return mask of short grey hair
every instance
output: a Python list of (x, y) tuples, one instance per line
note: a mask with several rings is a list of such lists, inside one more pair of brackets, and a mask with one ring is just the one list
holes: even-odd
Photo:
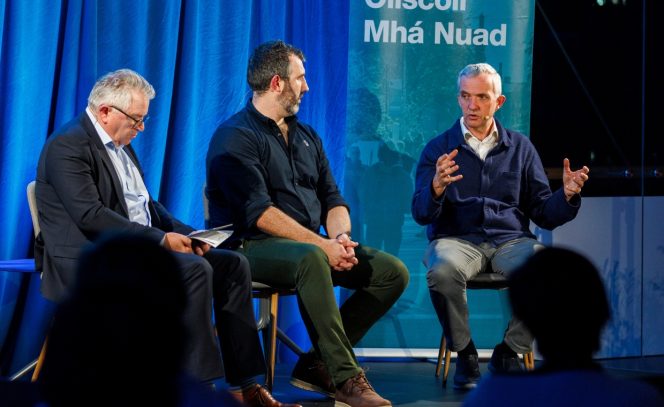
[(132, 102), (132, 91), (138, 91), (142, 93), (150, 100), (154, 98), (156, 93), (153, 87), (148, 81), (135, 71), (128, 69), (120, 69), (106, 74), (96, 82), (88, 97), (88, 107), (95, 112), (102, 104), (116, 106), (121, 109), (128, 109)]
[(488, 74), (492, 80), (494, 93), (498, 96), (502, 95), (502, 83), (500, 75), (490, 64), (486, 63), (478, 63), (474, 64), (470, 64), (465, 67), (459, 72), (457, 82), (457, 91), (460, 92), (461, 88), (461, 82), (462, 78), (469, 77), (475, 77), (481, 74)]

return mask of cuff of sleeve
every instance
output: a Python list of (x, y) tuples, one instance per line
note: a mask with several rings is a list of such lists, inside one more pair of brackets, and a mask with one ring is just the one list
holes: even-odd
[(431, 184), (429, 187), (429, 192), (431, 199), (431, 201), (437, 205), (441, 205), (444, 199), (446, 192), (447, 188), (443, 190), (442, 194), (438, 197), (436, 199), (435, 194), (435, 193)]
[(581, 198), (580, 194), (576, 194), (572, 196), (568, 202), (569, 205), (575, 207), (579, 207), (581, 202)]

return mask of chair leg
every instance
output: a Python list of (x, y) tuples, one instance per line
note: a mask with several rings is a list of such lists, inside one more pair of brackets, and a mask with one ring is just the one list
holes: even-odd
[(14, 374), (10, 376), (9, 381), (14, 381), (18, 380), (30, 372), (33, 371), (38, 362), (38, 359), (34, 359), (33, 361), (26, 365), (17, 372)]
[(523, 354), (523, 359), (526, 370), (530, 371), (534, 369), (534, 354), (533, 352), (530, 352)]
[(446, 340), (444, 334), (442, 334), (441, 341), (437, 361), (435, 376), (439, 378), (442, 364), (444, 363), (443, 375), (442, 386), (446, 387), (447, 380), (449, 371), (449, 367), (451, 359), (451, 351), (447, 348), (446, 344)]
[(279, 328), (277, 326), (277, 339), (278, 339), (292, 350), (298, 357), (303, 355), (305, 352), (289, 337)]
[(449, 348), (445, 347), (445, 361), (442, 386), (445, 387), (447, 382), (449, 372), (449, 368), (451, 360), (451, 351)]
[(278, 301), (279, 297), (279, 293), (275, 292), (270, 295), (270, 312), (269, 335), (269, 339), (268, 350), (266, 350), (267, 369), (266, 378), (266, 386), (271, 392), (273, 388), (274, 378), (274, 373), (276, 361), (276, 350), (277, 328)]
[(446, 346), (446, 340), (444, 335), (442, 335), (439, 350), (437, 359), (437, 363), (435, 371), (435, 377), (440, 377), (440, 373), (445, 352)]
[(36, 382), (38, 379), (43, 366), (44, 361), (47, 348), (48, 340), (48, 335), (45, 339), (38, 358), (37, 361), (31, 380), (32, 382)]

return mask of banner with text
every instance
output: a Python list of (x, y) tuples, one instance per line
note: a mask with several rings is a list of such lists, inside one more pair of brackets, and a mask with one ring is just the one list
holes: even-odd
[[(534, 7), (534, 0), (353, 0), (350, 7), (346, 151), (344, 193), (352, 209), (353, 239), (367, 245), (385, 250), (401, 258), (411, 271), (410, 285), (398, 302), (370, 331), (357, 346), (365, 348), (437, 348), (442, 330), (430, 302), (422, 256), (428, 243), (424, 228), (413, 221), (410, 213), (414, 168), (425, 143), (451, 126), (461, 115), (456, 96), (457, 73), (468, 63), (489, 62), (501, 74), (507, 102), (497, 116), (506, 127), (529, 133)], [(504, 297), (493, 293), (469, 293), (470, 318), (475, 342), (480, 347), (492, 347), (499, 342), (510, 315)], [(351, 293), (342, 290), (342, 299)]]

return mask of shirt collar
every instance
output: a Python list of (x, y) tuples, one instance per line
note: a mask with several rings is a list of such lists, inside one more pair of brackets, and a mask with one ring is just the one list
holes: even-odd
[[(246, 106), (248, 111), (258, 119), (258, 120), (267, 125), (272, 125), (276, 126), (276, 122), (272, 119), (264, 115), (256, 109), (253, 103), (252, 99), (249, 99)], [(297, 120), (297, 115), (293, 115), (285, 118), (284, 121), (290, 125), (292, 121), (293, 122)]]
[(116, 147), (112, 139), (109, 134), (105, 131), (89, 107), (86, 107), (86, 112), (88, 116), (92, 122), (99, 137), (103, 144), (107, 146), (111, 147), (115, 149), (121, 149), (125, 146)]
[[(482, 142), (487, 141), (499, 142), (500, 140), (499, 132), (498, 132), (495, 118), (492, 122), (492, 125), (489, 134)], [(474, 138), (479, 142), (479, 141), (468, 129), (465, 125), (464, 121), (462, 116), (459, 121), (462, 133), (466, 142), (468, 142), (469, 139)]]

